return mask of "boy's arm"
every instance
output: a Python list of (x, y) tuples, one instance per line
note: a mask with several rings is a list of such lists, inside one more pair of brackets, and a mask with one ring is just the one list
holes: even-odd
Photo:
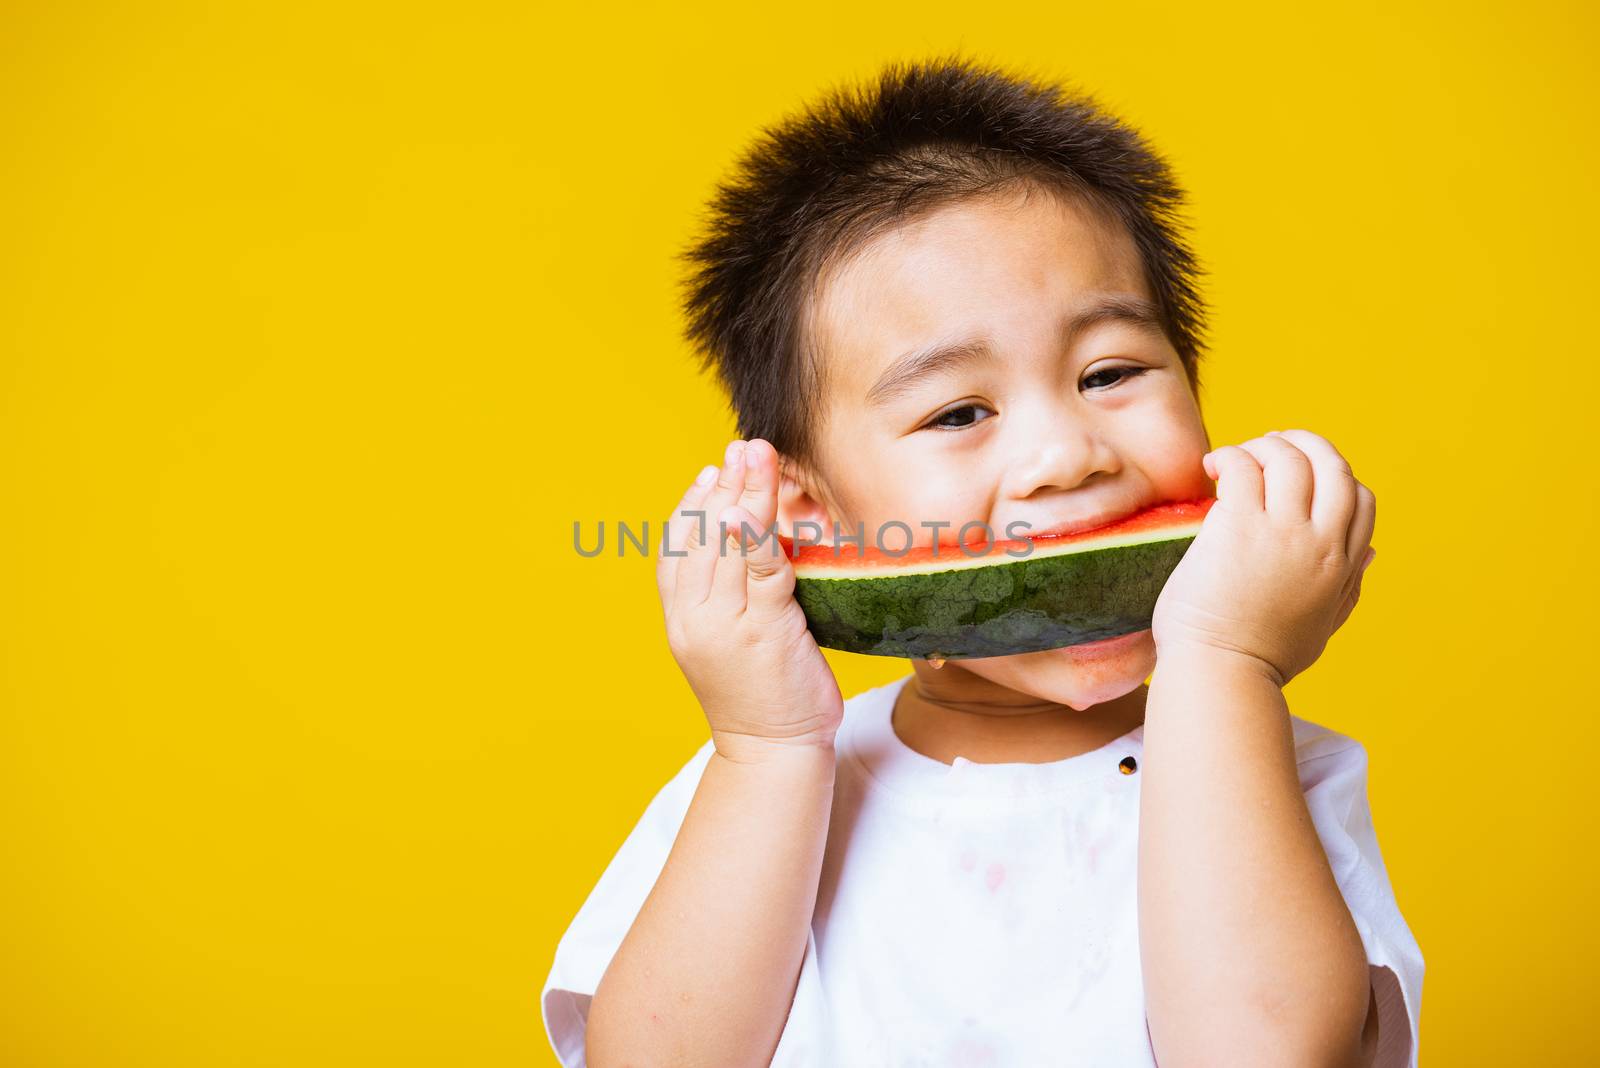
[(659, 876), (595, 990), (586, 1031), (587, 1062), (597, 1068), (627, 1065), (769, 1065), (782, 1035), (802, 965), (831, 814), (835, 761), (834, 739), (843, 717), (842, 694), (794, 596), (793, 564), (770, 535), (778, 506), (779, 460), (769, 441), (730, 442), (722, 469), (707, 468), (686, 493), (676, 513), (681, 522), (694, 515), (717, 524), (689, 523), (683, 551), (670, 550), (665, 532), (657, 572), (669, 645), (707, 717), (715, 747)]
[(815, 902), (831, 807), (835, 765), (833, 747), (774, 746), (769, 753), (753, 750), (736, 760), (713, 751), (659, 878), (601, 980), (590, 1009), (587, 1033), (588, 1064), (597, 1068), (619, 1065), (767, 1065), (773, 1056), (794, 995)]
[(1369, 1019), (1373, 998), (1365, 947), (1337, 883), (1302, 792), (1283, 686), (1318, 657), (1359, 600), (1362, 574), (1374, 556), (1375, 496), (1327, 439), (1298, 428), (1215, 449), (1201, 460), (1208, 476), (1218, 479), (1218, 500), (1158, 598), (1152, 625), (1158, 655), (1145, 710), (1145, 780), (1141, 789), (1138, 898), (1148, 1029), (1163, 1068), (1190, 1064), (1348, 1066), (1370, 1062), (1375, 1036)]
[(1370, 1064), (1376, 1036), (1366, 953), (1312, 824), (1298, 778), (1289, 713), (1279, 683), (1249, 658), (1210, 648), (1162, 651), (1147, 699), (1141, 798), (1138, 893), (1142, 959), (1151, 1039), (1163, 1068), (1188, 1064), (1348, 1066)]

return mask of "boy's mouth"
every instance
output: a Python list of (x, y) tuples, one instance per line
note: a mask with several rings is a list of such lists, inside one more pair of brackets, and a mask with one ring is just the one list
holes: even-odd
[(1137, 513), (1140, 509), (1136, 508), (1131, 510), (1123, 509), (1098, 513), (1077, 519), (1064, 521), (1044, 528), (1024, 532), (1022, 536), (1031, 539), (1051, 538), (1074, 534), (1113, 524)]

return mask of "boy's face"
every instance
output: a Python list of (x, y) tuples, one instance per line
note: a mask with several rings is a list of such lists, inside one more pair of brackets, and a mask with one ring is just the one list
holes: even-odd
[[(798, 519), (818, 522), (829, 542), (834, 521), (847, 533), (863, 523), (869, 547), (882, 524), (897, 520), (911, 526), (917, 546), (933, 544), (936, 532), (924, 522), (948, 522), (939, 539), (951, 543), (964, 522), (983, 521), (1002, 539), (1013, 521), (1030, 533), (1100, 524), (1163, 501), (1214, 494), (1200, 461), (1210, 444), (1182, 362), (1158, 327), (1130, 319), (1128, 310), (1151, 300), (1133, 241), (1124, 229), (1035, 188), (953, 204), (877, 239), (825, 279), (818, 292), (813, 329), (825, 365), (817, 466), (809, 471), (788, 465), (778, 522), (789, 531)], [(1110, 642), (1004, 657), (957, 661), (963, 669), (1008, 688), (1081, 709), (1131, 692), (1154, 670), (1155, 650), (1149, 630)], [(917, 374), (899, 378), (905, 356), (956, 342), (982, 342)], [(1125, 309), (1068, 329), (1067, 324), (1110, 298)], [(883, 545), (898, 550), (905, 532), (893, 526), (883, 532)], [(975, 526), (965, 540), (984, 536)]]

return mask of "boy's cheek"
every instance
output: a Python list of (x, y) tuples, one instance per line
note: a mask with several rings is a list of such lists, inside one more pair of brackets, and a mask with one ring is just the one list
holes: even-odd
[[(959, 483), (962, 477), (959, 473), (942, 476), (907, 472), (893, 480), (903, 496), (897, 496), (886, 487), (883, 494), (873, 499), (873, 505), (863, 522), (869, 546), (880, 529), (885, 543), (895, 550), (899, 548), (906, 534), (897, 527), (885, 530), (886, 523), (903, 523), (911, 528), (914, 546), (933, 545), (936, 537), (942, 543), (955, 543), (961, 525), (970, 522), (986, 522), (990, 517), (986, 500), (970, 492), (972, 485)], [(903, 494), (905, 486), (930, 486), (942, 488), (948, 480), (950, 493)], [(968, 539), (976, 539), (983, 533), (977, 528), (968, 531)], [(996, 536), (1004, 537), (1004, 531), (997, 531)]]

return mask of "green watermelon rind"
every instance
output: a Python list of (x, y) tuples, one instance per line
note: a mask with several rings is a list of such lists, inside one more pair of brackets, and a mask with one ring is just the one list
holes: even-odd
[(924, 659), (970, 659), (1043, 651), (1127, 634), (1150, 628), (1158, 595), (1198, 532), (1175, 537), (1155, 533), (1153, 539), (1052, 554), (1046, 553), (975, 566), (970, 563), (942, 571), (853, 578), (797, 576), (795, 594), (818, 646), (868, 655)]

